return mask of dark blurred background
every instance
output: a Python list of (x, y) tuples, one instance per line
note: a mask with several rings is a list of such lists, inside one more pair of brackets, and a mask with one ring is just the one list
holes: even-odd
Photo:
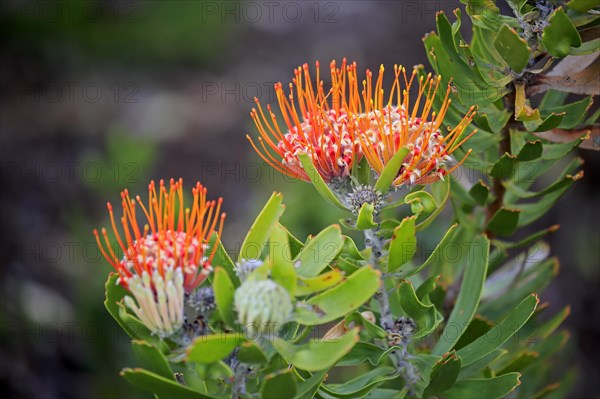
[[(223, 195), (228, 216), (223, 240), (233, 253), (257, 212), (273, 190), (283, 191), (287, 210), (282, 220), (301, 238), (337, 220), (340, 215), (316, 196), (314, 189), (303, 183), (287, 181), (260, 162), (246, 141), (245, 133), (255, 134), (249, 115), (255, 95), (265, 103), (274, 101), (273, 82), (290, 82), (293, 68), (320, 59), (326, 76), (330, 59), (357, 60), (360, 70), (398, 63), (408, 66), (427, 63), (421, 37), (435, 28), (435, 12), (441, 9), (451, 16), (459, 1), (267, 1), (231, 2), (183, 0), (169, 1), (1, 1), (0, 119), (0, 392), (3, 398), (148, 398), (117, 376), (122, 367), (136, 364), (127, 339), (103, 308), (103, 285), (110, 267), (98, 254), (91, 231), (94, 227), (107, 226), (106, 200), (119, 203), (119, 191), (125, 188), (144, 195), (149, 180), (182, 176), (189, 186), (200, 179), (214, 198)], [(561, 273), (542, 297), (556, 310), (570, 302), (573, 311), (565, 326), (573, 333), (562, 369), (577, 363), (579, 377), (572, 397), (600, 397), (597, 373), (600, 350), (600, 262), (598, 154), (580, 149), (578, 155), (585, 159), (585, 176), (537, 226), (559, 224), (563, 227), (548, 240), (561, 261)]]

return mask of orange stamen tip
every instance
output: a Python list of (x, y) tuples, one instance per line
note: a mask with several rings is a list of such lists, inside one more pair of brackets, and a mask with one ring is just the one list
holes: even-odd
[(111, 211), (112, 213), (113, 209), (112, 206), (110, 202), (107, 202), (107, 207), (110, 213)]

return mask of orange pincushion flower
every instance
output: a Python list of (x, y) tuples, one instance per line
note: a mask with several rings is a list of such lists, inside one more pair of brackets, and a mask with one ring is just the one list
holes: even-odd
[[(252, 108), (251, 115), (260, 134), (258, 139), (262, 152), (249, 135), (247, 136), (253, 147), (263, 160), (282, 173), (292, 177), (310, 181), (298, 158), (299, 153), (307, 153), (321, 176), (326, 182), (349, 176), (353, 163), (360, 157), (359, 144), (354, 135), (354, 127), (349, 116), (345, 96), (347, 69), (344, 61), (342, 68), (336, 68), (335, 62), (331, 62), (332, 89), (326, 94), (320, 79), (319, 62), (316, 63), (316, 86), (312, 82), (307, 63), (295, 70), (295, 77), (289, 85), (289, 93), (286, 97), (282, 83), (275, 84), (275, 90), (282, 118), (285, 122), (285, 126), (282, 130), (270, 105), (267, 105), (267, 116), (256, 97), (257, 108)], [(332, 96), (332, 104), (328, 103), (328, 96)]]
[[(208, 242), (213, 232), (217, 231), (217, 240), (220, 239), (225, 213), (221, 213), (222, 197), (215, 201), (207, 201), (206, 196), (207, 190), (199, 183), (192, 189), (193, 199), (191, 210), (184, 207), (182, 178), (175, 182), (172, 178), (168, 191), (161, 179), (158, 191), (153, 180), (148, 187), (149, 196), (147, 208), (143, 203), (140, 197), (136, 196), (135, 200), (131, 199), (127, 190), (121, 192), (123, 215), (120, 220), (124, 237), (119, 233), (111, 204), (107, 203), (113, 230), (119, 245), (124, 255), (122, 259), (117, 258), (104, 227), (101, 231), (106, 245), (106, 250), (101, 242), (98, 231), (94, 230), (97, 243), (103, 255), (119, 274), (119, 283), (128, 289), (132, 278), (141, 278), (145, 273), (155, 291), (155, 275), (166, 280), (165, 276), (181, 271), (183, 279), (183, 288), (188, 294), (204, 281), (212, 269), (211, 263), (218, 245), (213, 245), (212, 250), (207, 254)], [(140, 206), (148, 222), (141, 229), (136, 216), (136, 202)]]
[[(372, 72), (368, 70), (362, 93), (364, 108), (359, 115), (355, 115), (358, 121), (358, 135), (364, 155), (374, 170), (381, 173), (389, 161), (401, 148), (406, 147), (409, 151), (393, 183), (394, 187), (408, 183), (413, 184), (427, 184), (443, 178), (444, 175), (451, 172), (464, 162), (471, 149), (460, 162), (449, 170), (444, 168), (452, 153), (473, 135), (475, 131), (457, 143), (457, 140), (471, 121), (476, 111), (473, 106), (458, 124), (443, 136), (441, 129), (442, 124), (451, 101), (448, 97), (451, 89), (448, 85), (439, 113), (432, 111), (434, 100), (442, 77), (432, 78), (430, 73), (427, 77), (419, 76), (417, 96), (413, 101), (408, 95), (417, 74), (416, 68), (408, 80), (405, 68), (396, 65), (394, 69), (395, 77), (387, 102), (384, 102), (384, 91), (382, 87), (384, 67), (380, 67), (379, 75), (374, 90), (372, 84)], [(402, 91), (400, 75), (405, 86)], [(348, 74), (354, 75), (355, 69)], [(424, 97), (424, 104), (420, 103)]]
[(451, 101), (448, 97), (450, 92), (449, 85), (439, 112), (432, 112), (433, 103), (442, 78), (422, 77), (418, 79), (419, 88), (413, 105), (409, 93), (417, 73), (416, 69), (408, 80), (404, 67), (394, 66), (395, 78), (387, 102), (384, 102), (383, 77), (383, 65), (374, 88), (372, 84), (372, 72), (367, 70), (360, 90), (356, 62), (347, 66), (345, 58), (338, 69), (334, 60), (330, 65), (332, 88), (326, 93), (319, 78), (319, 65), (317, 61), (316, 90), (312, 83), (307, 63), (295, 70), (295, 77), (287, 97), (280, 82), (275, 87), (280, 110), (286, 125), (282, 131), (270, 106), (267, 106), (267, 116), (256, 98), (258, 110), (253, 108), (251, 115), (260, 133), (258, 140), (262, 151), (251, 138), (247, 136), (257, 153), (268, 163), (281, 172), (293, 177), (309, 180), (298, 159), (299, 153), (307, 153), (318, 172), (326, 182), (349, 175), (352, 165), (364, 155), (373, 169), (379, 174), (395, 154), (404, 146), (410, 150), (396, 178), (393, 185), (432, 183), (458, 167), (466, 157), (448, 171), (444, 168), (452, 153), (466, 141), (475, 131), (458, 143), (456, 142), (470, 122), (475, 112), (473, 106), (458, 125), (444, 135), (440, 129)]

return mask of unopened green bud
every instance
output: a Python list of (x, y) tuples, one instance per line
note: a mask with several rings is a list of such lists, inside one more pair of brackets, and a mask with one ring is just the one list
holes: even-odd
[(289, 319), (293, 309), (292, 301), (290, 296), (286, 289), (273, 281), (268, 279), (259, 281), (247, 280), (235, 291), (234, 303), (238, 316), (238, 320), (246, 329), (249, 334), (254, 337), (260, 335), (268, 339), (274, 336)]

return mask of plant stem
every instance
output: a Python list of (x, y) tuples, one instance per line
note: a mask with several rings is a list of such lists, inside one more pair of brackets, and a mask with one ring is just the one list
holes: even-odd
[(232, 366), (234, 373), (233, 385), (232, 392), (232, 399), (239, 399), (247, 393), (246, 388), (246, 375), (249, 369), (244, 364), (240, 363), (237, 357), (232, 361)]
[[(390, 352), (391, 359), (398, 371), (404, 374), (406, 384), (410, 391), (413, 391), (412, 385), (420, 379), (417, 370), (408, 360), (409, 356), (407, 348), (408, 340), (403, 336), (399, 345), (399, 349)], [(397, 333), (395, 327), (396, 321), (391, 311), (388, 293), (384, 282), (375, 296), (377, 301), (380, 313), (380, 325), (390, 336)], [(365, 242), (365, 246), (372, 249), (370, 260), (373, 266), (383, 271), (380, 264), (383, 253), (383, 240), (378, 236), (379, 228), (364, 230)], [(391, 343), (387, 342), (388, 346)]]

